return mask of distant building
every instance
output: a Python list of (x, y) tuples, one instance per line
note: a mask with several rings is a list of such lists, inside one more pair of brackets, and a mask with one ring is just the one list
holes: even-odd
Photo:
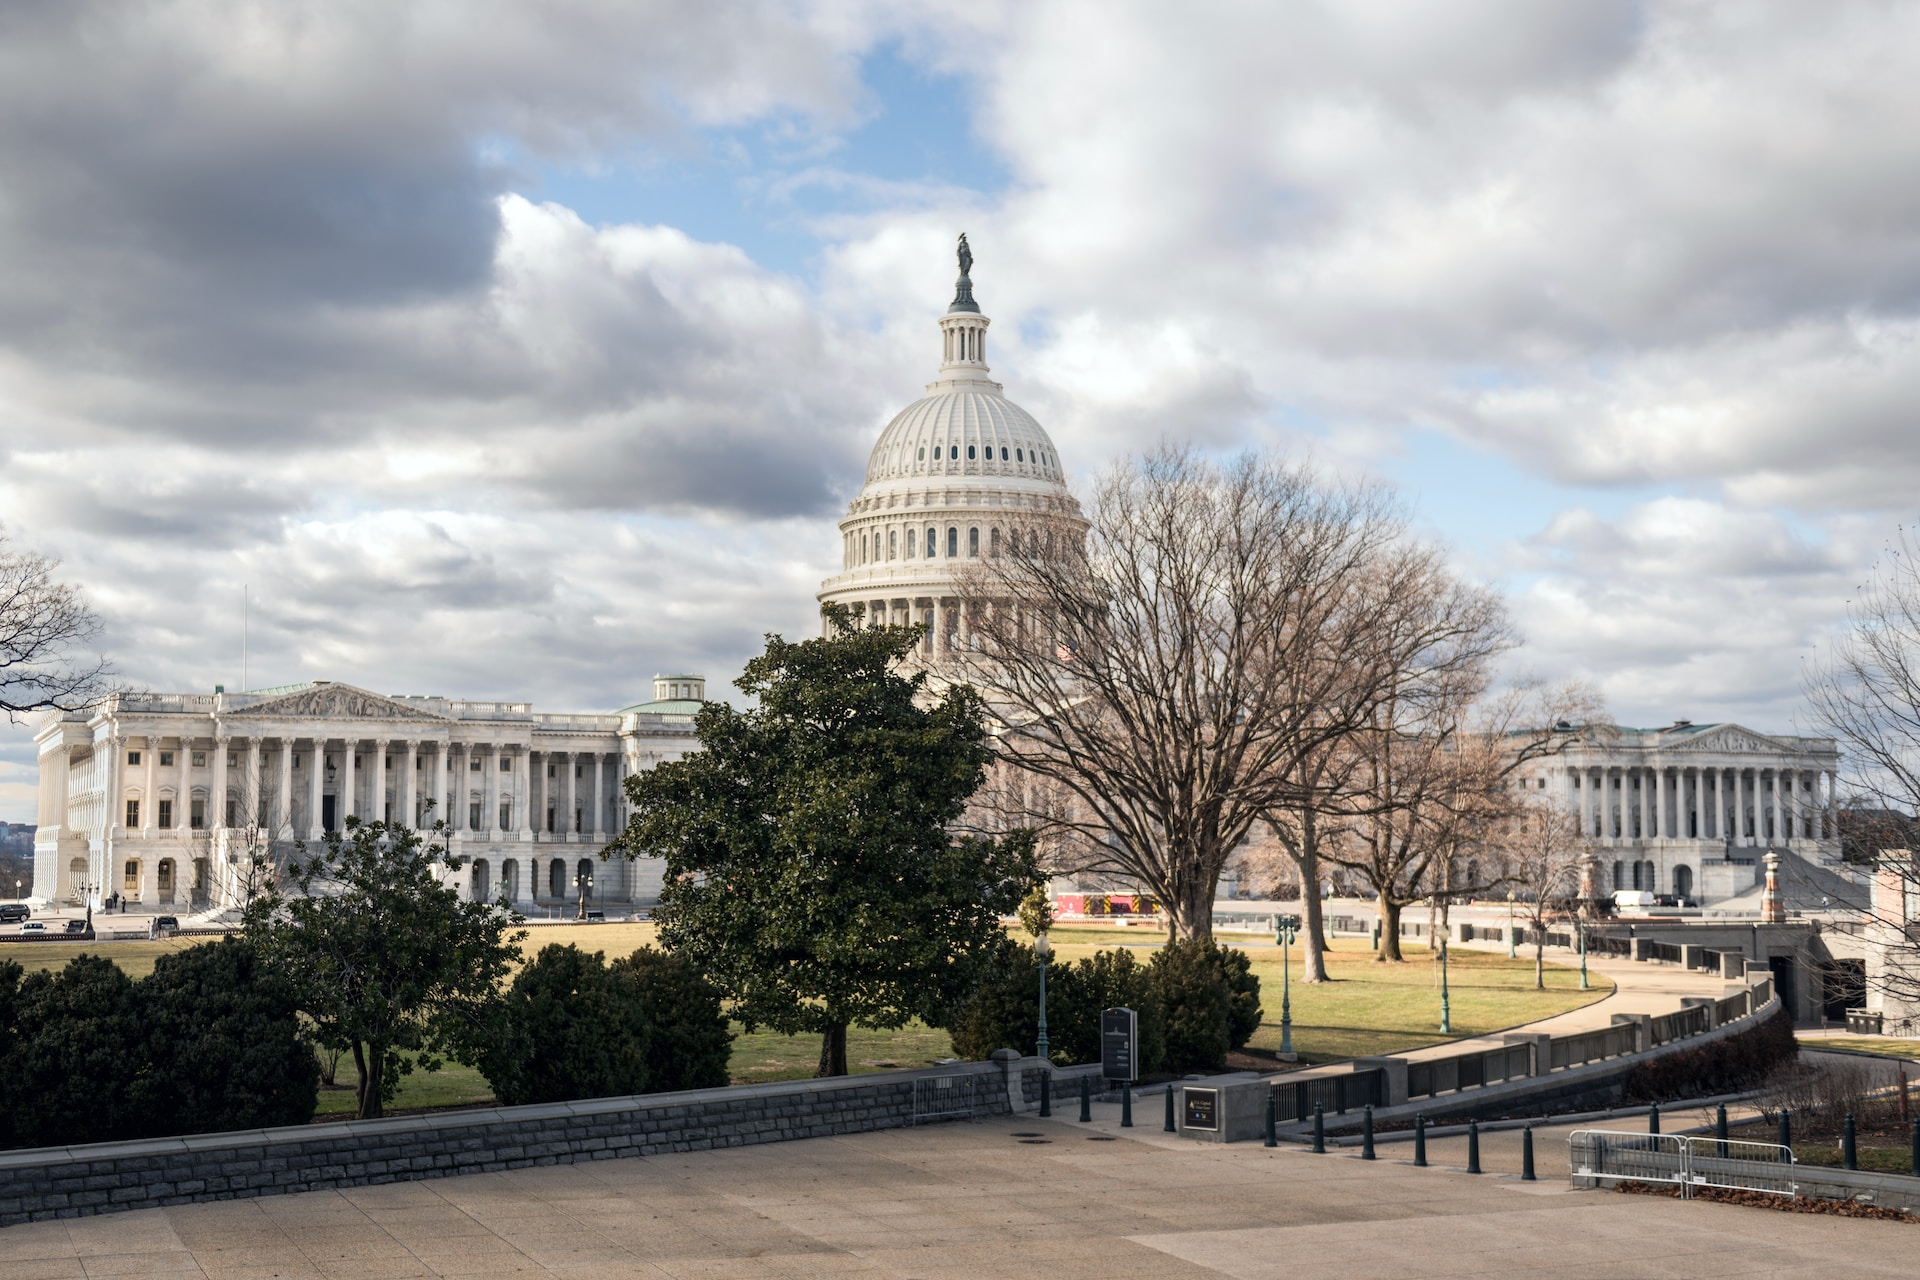
[(1837, 861), (1841, 847), (1832, 817), (1839, 752), (1832, 739), (1765, 734), (1732, 723), (1702, 724), (1679, 721), (1665, 728), (1641, 729), (1614, 726), (1582, 731), (1575, 744), (1527, 769), (1524, 782), (1556, 795), (1578, 817), (1600, 863), (1603, 882), (1595, 890), (1641, 890), (1710, 904), (1748, 892), (1760, 882), (1760, 859), (1769, 847), (1790, 851), (1813, 863)]
[(282, 858), (296, 841), (316, 842), (352, 815), (425, 825), (442, 816), (452, 825), (451, 849), (470, 861), (460, 873), (460, 889), (478, 901), (504, 893), (525, 912), (577, 904), (576, 876), (592, 876), (592, 902), (632, 907), (656, 900), (662, 868), (657, 860), (602, 862), (596, 855), (624, 826), (623, 778), (695, 748), (693, 718), (705, 698), (702, 676), (656, 676), (653, 700), (610, 713), (537, 713), (526, 703), (382, 695), (326, 680), (248, 693), (117, 695), (91, 711), (48, 714), (38, 727), (40, 820), (34, 843), (34, 901), (101, 905), (110, 894), (148, 908), (235, 906), (244, 896), (251, 849), (266, 847)]

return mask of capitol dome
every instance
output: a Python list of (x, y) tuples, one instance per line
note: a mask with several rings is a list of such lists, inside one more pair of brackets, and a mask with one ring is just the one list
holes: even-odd
[(925, 396), (898, 412), (881, 433), (870, 456), (864, 485), (842, 521), (843, 571), (822, 583), (820, 602), (846, 604), (873, 623), (924, 623), (929, 629), (928, 649), (965, 648), (965, 621), (955, 595), (956, 575), (971, 561), (998, 554), (1004, 539), (1065, 524), (1084, 527), (1052, 440), (1034, 417), (1005, 397), (1002, 386), (989, 378), (985, 335), (991, 322), (972, 299), (971, 255), (963, 235), (956, 297), (940, 320), (942, 363)]

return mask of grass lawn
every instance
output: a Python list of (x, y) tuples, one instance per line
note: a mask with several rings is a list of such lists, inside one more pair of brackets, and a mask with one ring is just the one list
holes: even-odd
[(1906, 1058), (1920, 1058), (1920, 1041), (1883, 1039), (1864, 1037), (1823, 1037), (1799, 1037), (1798, 1043), (1802, 1049), (1815, 1050), (1827, 1049), (1858, 1052)]

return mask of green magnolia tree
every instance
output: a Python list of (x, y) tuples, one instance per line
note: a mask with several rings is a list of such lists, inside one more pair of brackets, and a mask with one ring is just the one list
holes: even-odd
[(447, 1058), (474, 1064), (494, 1031), (500, 988), (518, 957), (519, 917), (502, 906), (465, 900), (442, 880), (463, 865), (445, 846), (446, 823), (436, 821), (427, 836), (400, 824), (348, 818), (345, 832), (329, 832), (319, 850), (300, 846), (285, 875), (247, 907), (246, 931), (261, 953), (292, 984), (297, 1005), (312, 1021), (319, 1044), (350, 1053), (357, 1071), (357, 1116), (378, 1117), (396, 1093), (400, 1078), (416, 1069), (438, 1070)]
[(929, 688), (925, 673), (903, 665), (922, 634), (921, 628), (856, 628), (847, 610), (829, 606), (830, 635), (793, 644), (773, 635), (735, 684), (758, 704), (746, 712), (710, 703), (695, 720), (702, 750), (627, 780), (634, 816), (610, 852), (666, 858), (667, 870), (657, 922), (668, 949), (684, 954), (732, 1000), (732, 1014), (748, 1027), (822, 1035), (819, 1075), (845, 1075), (847, 1027), (898, 1028), (915, 1017), (940, 1026), (968, 995), (1004, 938), (997, 918), (1014, 909), (1038, 878), (1030, 836), (955, 839), (948, 830), (982, 780), (990, 756), (981, 701), (968, 685)]

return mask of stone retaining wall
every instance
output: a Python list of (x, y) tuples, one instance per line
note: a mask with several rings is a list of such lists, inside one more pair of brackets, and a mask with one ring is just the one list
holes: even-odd
[(1005, 1060), (911, 1071), (528, 1106), (491, 1108), (170, 1138), (0, 1152), (0, 1225), (176, 1204), (395, 1182), (553, 1164), (710, 1149), (902, 1127), (915, 1123), (915, 1082), (956, 1075), (981, 1079), (978, 1114), (1007, 1114), (1030, 1091), (1037, 1095), (1039, 1063), (1005, 1052)]

